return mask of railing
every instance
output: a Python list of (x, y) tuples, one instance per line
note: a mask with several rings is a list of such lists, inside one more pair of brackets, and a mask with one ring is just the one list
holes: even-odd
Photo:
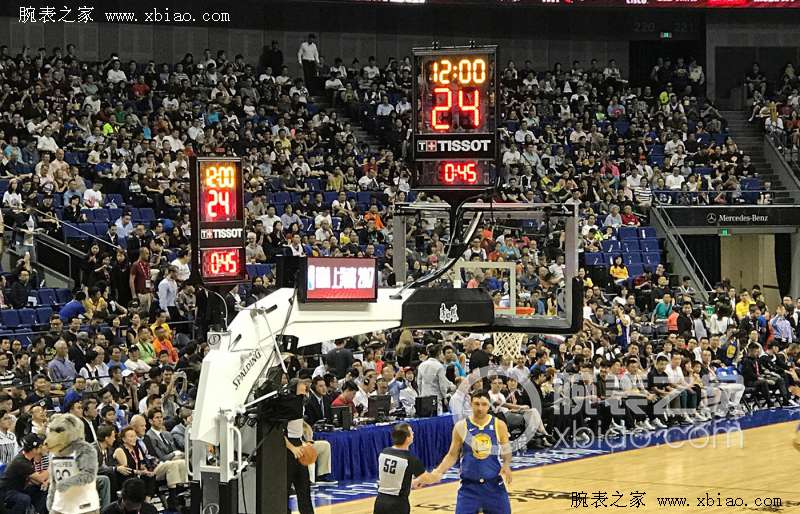
[(661, 227), (669, 244), (677, 250), (677, 255), (691, 280), (696, 285), (697, 291), (704, 303), (708, 303), (709, 295), (714, 289), (701, 267), (697, 262), (688, 246), (667, 212), (659, 210), (656, 205), (650, 211), (651, 217), (651, 221), (656, 221)]
[(77, 232), (82, 234), (95, 241), (99, 244), (108, 246), (115, 251), (117, 247), (108, 241), (97, 236), (96, 235), (83, 230), (74, 224), (61, 220), (49, 213), (36, 209), (35, 211), (41, 216), (46, 219), (73, 229)]
[[(656, 189), (652, 190), (654, 204), (673, 206), (744, 206), (775, 205), (776, 193), (787, 193), (791, 196), (800, 193), (800, 188), (781, 188), (759, 189), (720, 190), (722, 191), (708, 190), (693, 192), (667, 189), (663, 190)], [(716, 202), (718, 196), (724, 196), (724, 203)], [(662, 201), (665, 197), (669, 201)]]

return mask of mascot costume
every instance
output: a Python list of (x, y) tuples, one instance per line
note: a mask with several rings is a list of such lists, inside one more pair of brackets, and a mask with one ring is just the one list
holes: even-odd
[(72, 414), (56, 414), (50, 420), (47, 432), (46, 443), (52, 455), (50, 462), (50, 484), (47, 500), (47, 508), (51, 514), (85, 514), (98, 513), (100, 508), (99, 499), (95, 482), (98, 469), (97, 452), (85, 439), (83, 422)]

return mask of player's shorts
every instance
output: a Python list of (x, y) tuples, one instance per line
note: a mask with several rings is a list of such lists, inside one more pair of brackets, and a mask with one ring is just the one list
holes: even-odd
[(410, 505), (407, 497), (401, 497), (384, 494), (378, 494), (374, 508), (374, 514), (410, 514)]
[(500, 477), (493, 479), (485, 480), (484, 482), (462, 479), (458, 493), (455, 514), (476, 514), (482, 511), (485, 514), (511, 514), (509, 497), (504, 483)]

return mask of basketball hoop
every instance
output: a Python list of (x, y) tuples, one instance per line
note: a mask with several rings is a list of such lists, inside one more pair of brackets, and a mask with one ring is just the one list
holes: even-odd
[(523, 344), (528, 339), (528, 334), (524, 333), (502, 332), (493, 332), (494, 346), (494, 355), (502, 358), (506, 357), (510, 358), (513, 364), (514, 359), (519, 355)]

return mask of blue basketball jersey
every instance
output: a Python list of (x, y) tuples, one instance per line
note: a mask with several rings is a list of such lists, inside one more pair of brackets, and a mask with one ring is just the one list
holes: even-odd
[(461, 478), (469, 480), (492, 479), (498, 477), (501, 468), (500, 453), (500, 446), (497, 434), (497, 421), (495, 417), (490, 415), (485, 425), (479, 426), (473, 423), (469, 417), (465, 420), (467, 430), (462, 448), (461, 469)]

